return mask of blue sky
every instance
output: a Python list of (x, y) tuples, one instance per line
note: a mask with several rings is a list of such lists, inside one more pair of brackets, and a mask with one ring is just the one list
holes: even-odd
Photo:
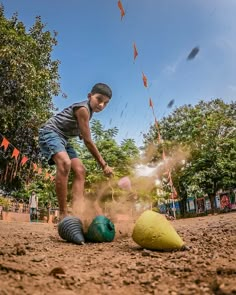
[[(121, 0), (126, 13), (122, 21), (116, 0), (0, 0), (4, 7), (6, 17), (10, 18), (14, 12), (18, 12), (18, 17), (28, 28), (33, 25), (36, 16), (40, 15), (43, 23), (47, 24), (46, 29), (58, 31), (58, 43), (53, 52), (53, 58), (61, 61), (60, 67), (61, 85), (62, 91), (68, 95), (67, 100), (61, 96), (54, 98), (54, 103), (60, 110), (74, 102), (84, 100), (93, 85), (98, 82), (103, 82), (109, 84), (113, 90), (113, 97), (109, 105), (102, 113), (96, 114), (94, 118), (99, 119), (106, 128), (111, 128), (115, 126), (119, 128), (118, 141), (127, 138), (134, 138), (138, 146), (142, 144), (142, 133), (147, 132), (154, 119), (149, 104), (149, 97), (152, 98), (156, 115), (159, 120), (165, 115), (169, 114), (175, 108), (184, 104), (196, 104), (200, 99), (208, 100), (221, 97), (226, 103), (235, 100), (236, 94), (236, 0)], [(200, 50), (197, 56), (191, 61), (185, 60), (194, 46), (199, 46)], [(136, 43), (139, 55), (134, 63), (133, 56), (133, 42)], [(147, 76), (149, 87), (145, 88), (142, 81), (142, 71)], [(167, 109), (167, 104), (172, 99), (176, 100), (172, 109)]]

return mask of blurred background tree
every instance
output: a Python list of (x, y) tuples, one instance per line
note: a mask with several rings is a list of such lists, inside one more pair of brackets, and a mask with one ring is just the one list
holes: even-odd
[[(38, 127), (51, 116), (54, 110), (52, 99), (61, 92), (58, 72), (59, 60), (52, 60), (52, 54), (53, 48), (57, 45), (56, 36), (56, 32), (52, 33), (46, 30), (44, 25), (39, 17), (37, 17), (32, 27), (27, 31), (23, 23), (18, 20), (17, 14), (14, 14), (11, 19), (6, 19), (4, 15), (4, 9), (1, 5), (0, 10), (0, 115), (0, 133), (6, 137), (10, 142), (14, 146), (24, 155), (28, 156), (33, 162), (38, 163), (40, 159), (38, 144)], [(1, 173), (0, 178), (0, 182), (2, 187), (13, 190), (22, 188), (25, 182), (29, 182), (33, 175), (29, 173), (29, 162), (19, 169), (20, 156), (16, 161), (11, 159), (13, 149), (10, 144), (7, 152), (1, 154), (0, 169)]]
[(229, 190), (236, 187), (236, 102), (226, 103), (220, 99), (216, 99), (209, 102), (200, 101), (196, 106), (186, 105), (178, 108), (171, 114), (160, 121), (160, 130), (163, 141), (160, 145), (157, 142), (157, 130), (155, 126), (152, 126), (147, 134), (145, 134), (144, 139), (146, 150), (150, 144), (156, 143), (156, 148), (152, 155), (151, 160), (155, 162), (162, 159), (162, 152), (164, 148), (167, 157), (174, 155), (176, 148), (186, 152), (187, 156), (186, 159), (174, 167), (172, 171), (172, 178), (176, 189), (180, 198), (182, 198), (183, 210), (185, 205), (187, 196), (199, 196), (208, 195), (211, 201), (212, 207), (214, 209), (214, 198), (218, 189)]

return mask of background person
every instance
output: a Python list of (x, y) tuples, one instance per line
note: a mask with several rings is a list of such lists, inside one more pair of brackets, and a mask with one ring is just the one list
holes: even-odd
[(37, 220), (37, 216), (38, 204), (38, 197), (37, 197), (35, 192), (33, 191), (29, 199), (30, 216), (30, 221), (32, 221)]

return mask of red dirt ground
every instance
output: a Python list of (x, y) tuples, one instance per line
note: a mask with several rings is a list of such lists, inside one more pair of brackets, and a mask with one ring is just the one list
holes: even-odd
[(43, 223), (14, 222), (0, 221), (0, 295), (17, 294), (52, 295), (95, 294), (218, 294), (236, 294), (236, 212), (205, 217), (177, 220), (171, 222), (177, 231), (189, 247), (189, 251), (181, 251), (168, 253), (143, 250), (131, 240), (132, 225), (127, 222), (116, 224), (117, 236), (112, 243), (76, 245), (65, 242), (58, 237), (56, 226)]

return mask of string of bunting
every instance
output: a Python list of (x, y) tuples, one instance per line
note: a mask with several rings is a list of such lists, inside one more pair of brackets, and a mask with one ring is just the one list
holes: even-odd
[[(32, 168), (34, 172), (40, 175), (40, 174), (44, 174), (44, 179), (54, 181), (55, 177), (46, 169), (42, 169), (39, 165), (30, 160), (29, 157), (26, 156), (22, 154), (20, 150), (15, 147), (5, 136), (0, 133), (0, 135), (2, 138), (2, 140), (0, 144), (0, 150), (2, 149), (5, 154), (9, 149), (11, 147), (13, 150), (11, 155), (11, 159), (14, 159), (16, 164), (16, 171), (19, 164), (20, 168), (21, 167), (25, 165), (28, 162), (31, 170)], [(15, 170), (13, 177), (10, 178), (14, 178), (16, 176), (16, 172)]]
[[(155, 114), (154, 105), (149, 93), (149, 86), (148, 79), (145, 73), (142, 70), (142, 79), (143, 85), (147, 90), (150, 98), (149, 99), (149, 107), (151, 108), (154, 119), (154, 125), (157, 131), (158, 138), (158, 142), (160, 145), (163, 140), (162, 140), (159, 126), (157, 118)], [(171, 171), (169, 170), (167, 171), (168, 179), (168, 184), (170, 185), (171, 189), (171, 198), (173, 199), (177, 198), (177, 192), (175, 188), (172, 180)], [(126, 14), (122, 2), (119, 0), (118, 3), (118, 8), (120, 9), (121, 17), (121, 21)], [(138, 56), (138, 50), (136, 44), (136, 42), (133, 42), (133, 54), (134, 64), (136, 60), (136, 59)], [(166, 158), (165, 152), (163, 147), (162, 157), (164, 161)]]

